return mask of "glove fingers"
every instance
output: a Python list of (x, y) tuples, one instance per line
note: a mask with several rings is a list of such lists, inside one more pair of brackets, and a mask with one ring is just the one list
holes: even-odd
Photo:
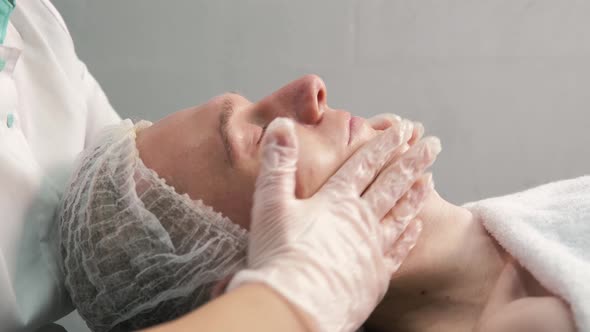
[(399, 126), (402, 120), (401, 116), (391, 113), (381, 113), (366, 120), (373, 129), (382, 131), (387, 129), (394, 125)]
[(381, 222), (383, 226), (382, 234), (384, 239), (383, 244), (384, 245), (383, 252), (386, 252), (390, 250), (391, 243), (396, 241), (406, 229), (410, 222), (415, 219), (423, 207), (429, 194), (433, 190), (432, 173), (427, 173), (420, 177), (397, 203), (392, 210), (388, 212)]
[(399, 126), (395, 125), (385, 131), (380, 135), (355, 152), (326, 184), (320, 192), (350, 192), (354, 195), (360, 196), (381, 170), (387, 162), (397, 154), (401, 146), (410, 139), (413, 129), (413, 124), (408, 121), (402, 121)]
[(382, 246), (382, 253), (386, 253), (390, 251), (392, 245), (399, 237), (403, 233), (405, 226), (395, 220), (392, 214), (388, 213), (381, 221), (381, 229), (380, 233), (382, 236), (381, 242)]
[(419, 122), (414, 122), (414, 130), (412, 136), (409, 141), (408, 144), (411, 146), (415, 144), (417, 142), (423, 137), (425, 129), (424, 128), (423, 124)]
[[(395, 114), (391, 113), (384, 113), (377, 115), (370, 118), (367, 121), (372, 128), (376, 130), (382, 131), (387, 129), (395, 125), (399, 126), (402, 121), (404, 121), (401, 117)], [(408, 149), (422, 138), (425, 130), (423, 124), (417, 121), (413, 121), (413, 131), (411, 137), (407, 143), (401, 144), (403, 145), (396, 154), (396, 156), (389, 161), (386, 166), (393, 164), (399, 155), (405, 153)]]
[(422, 220), (418, 219), (414, 219), (414, 221), (409, 224), (406, 229), (393, 246), (385, 255), (385, 263), (388, 274), (391, 275), (396, 272), (415, 246), (423, 228)]
[[(423, 137), (425, 129), (422, 123), (414, 121), (413, 124), (414, 128), (411, 136), (408, 142), (403, 144), (399, 151), (394, 158), (389, 161), (386, 166), (393, 164), (399, 157), (401, 155), (409, 150), (409, 147), (414, 145)], [(387, 129), (393, 122), (387, 122)], [(390, 116), (397, 117), (395, 114)], [(387, 113), (383, 115), (388, 115)]]
[(395, 221), (401, 224), (404, 230), (411, 220), (412, 220), (420, 213), (426, 201), (426, 199), (431, 192), (434, 186), (431, 173), (426, 173), (421, 176), (395, 205), (389, 213)]
[(261, 167), (256, 182), (256, 189), (254, 195), (254, 203), (253, 212), (262, 205), (276, 207), (280, 206), (289, 202), (295, 198), (295, 176), (298, 153), (298, 144), (292, 120), (284, 118), (277, 118), (268, 126), (266, 134), (261, 143)]
[[(382, 131), (387, 129), (395, 125), (399, 126), (399, 125), (403, 119), (399, 116), (395, 114), (391, 113), (381, 113), (366, 120), (372, 128), (376, 130)], [(424, 127), (422, 123), (414, 121), (413, 123), (414, 127), (412, 135), (408, 143), (410, 145), (412, 145), (419, 141), (424, 135)]]
[(409, 151), (400, 157), (398, 161), (386, 168), (371, 185), (369, 189), (362, 196), (368, 204), (371, 209), (380, 220), (394, 207), (398, 199), (410, 188), (413, 183), (424, 171), (428, 167), (433, 163), (441, 149), (439, 139), (434, 137), (427, 137), (411, 147)]

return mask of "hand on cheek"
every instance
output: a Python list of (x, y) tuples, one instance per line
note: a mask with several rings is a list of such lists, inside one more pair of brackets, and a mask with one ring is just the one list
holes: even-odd
[[(385, 130), (395, 125), (399, 126), (404, 119), (397, 115), (392, 113), (383, 113), (372, 117), (367, 120), (371, 127), (376, 130), (381, 131)], [(414, 128), (411, 138), (408, 143), (410, 146), (414, 144), (421, 139), (424, 133), (424, 126), (419, 122), (413, 122)]]
[[(398, 201), (396, 205), (386, 216), (382, 222), (389, 222), (393, 224), (392, 231), (399, 236), (413, 233), (416, 228), (421, 227), (421, 222), (416, 217), (422, 209), (427, 198), (433, 188), (432, 174), (428, 173), (418, 178), (402, 198)], [(403, 122), (408, 121), (393, 113), (383, 113), (372, 117), (367, 120), (371, 127), (378, 131), (382, 131), (392, 127), (397, 127), (401, 128)], [(402, 158), (404, 154), (422, 138), (424, 134), (424, 126), (419, 122), (411, 122), (413, 126), (413, 130), (410, 138), (400, 150), (400, 154), (389, 162), (390, 165)], [(405, 241), (400, 241), (400, 246), (401, 244)], [(410, 248), (404, 248), (409, 251)], [(412, 227), (407, 226), (412, 225)]]

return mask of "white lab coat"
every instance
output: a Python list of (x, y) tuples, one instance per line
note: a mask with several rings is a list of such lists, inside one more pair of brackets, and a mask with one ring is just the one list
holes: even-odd
[[(0, 331), (30, 331), (43, 324), (57, 319), (72, 309), (63, 288), (62, 277), (57, 266), (59, 255), (55, 241), (56, 209), (68, 175), (77, 155), (100, 128), (120, 120), (97, 83), (77, 57), (71, 37), (60, 15), (48, 0), (17, 0), (8, 28), (6, 40), (0, 50), (0, 56), (7, 62), (0, 76)], [(10, 113), (15, 120), (11, 128), (6, 125)]]

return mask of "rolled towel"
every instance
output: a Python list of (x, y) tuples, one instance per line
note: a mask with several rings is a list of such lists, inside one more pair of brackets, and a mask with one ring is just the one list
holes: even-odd
[(484, 226), (503, 248), (519, 261), (543, 286), (569, 303), (578, 329), (582, 332), (590, 332), (590, 175), (577, 178), (551, 183), (518, 193), (465, 204), (464, 206), (480, 219)]

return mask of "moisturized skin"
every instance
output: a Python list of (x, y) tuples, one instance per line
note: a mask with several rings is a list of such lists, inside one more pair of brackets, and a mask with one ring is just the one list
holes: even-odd
[(137, 143), (141, 158), (147, 166), (154, 170), (178, 191), (200, 199), (241, 226), (248, 228), (255, 179), (260, 165), (259, 144), (264, 129), (275, 117), (287, 117), (294, 120), (300, 148), (297, 177), (297, 196), (301, 198), (309, 197), (330, 177), (355, 150), (377, 134), (365, 120), (357, 117), (352, 118), (350, 113), (329, 108), (326, 102), (327, 91), (324, 83), (318, 76), (308, 75), (290, 83), (260, 101), (253, 103), (238, 94), (229, 93), (214, 98), (202, 105), (174, 113), (139, 133)]
[[(230, 93), (214, 98), (202, 105), (174, 113), (137, 134), (137, 144), (142, 160), (181, 193), (186, 193), (194, 199), (200, 199), (242, 226), (248, 229), (255, 180), (259, 167), (259, 143), (266, 125), (277, 117), (288, 117), (294, 119), (300, 147), (297, 174), (297, 197), (310, 197), (355, 151), (378, 133), (398, 120), (391, 118), (370, 123), (360, 118), (352, 118), (348, 112), (329, 108), (326, 101), (327, 90), (320, 77), (308, 75), (290, 83), (254, 104), (240, 95)], [(508, 253), (502, 250), (467, 209), (448, 203), (433, 191), (419, 217), (424, 223), (423, 233), (417, 245), (393, 278), (388, 292), (367, 323), (369, 331), (545, 331), (558, 331), (574, 331), (573, 321), (567, 305), (544, 289), (533, 277), (517, 265)], [(416, 129), (412, 141), (422, 135)], [(220, 135), (220, 125), (227, 130)]]

